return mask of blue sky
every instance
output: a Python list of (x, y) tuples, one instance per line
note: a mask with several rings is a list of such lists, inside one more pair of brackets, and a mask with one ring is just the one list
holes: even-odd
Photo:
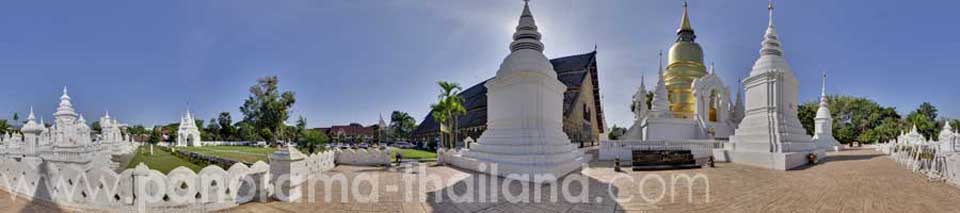
[[(4, 1), (0, 6), (0, 118), (8, 118), (14, 112), (26, 113), (32, 104), (48, 121), (56, 106), (61, 87), (69, 86), (77, 110), (93, 120), (107, 110), (126, 123), (147, 125), (175, 122), (188, 105), (199, 117), (207, 119), (227, 110), (239, 121), (238, 109), (257, 76), (278, 75), (283, 89), (296, 91), (297, 101), (293, 114), (306, 116), (311, 127), (352, 122), (374, 123), (381, 112), (387, 116), (392, 109), (410, 112), (420, 122), (439, 91), (436, 80), (456, 81), (467, 87), (493, 76), (508, 51), (507, 47), (522, 6), (520, 0), (454, 1), (375, 0), (357, 1), (329, 0), (287, 1), (234, 0), (226, 1)], [(819, 93), (819, 75), (824, 71), (829, 72), (828, 92), (867, 97), (906, 113), (927, 100), (939, 108), (943, 116), (960, 117), (960, 61), (954, 53), (960, 46), (954, 21), (960, 18), (952, 9), (960, 5), (953, 1), (908, 2), (889, 0), (809, 0), (801, 1), (777, 1), (775, 20), (789, 61), (799, 80), (801, 101), (815, 100)], [(589, 52), (598, 44), (601, 94), (608, 124), (630, 125), (629, 98), (639, 84), (641, 74), (655, 76), (658, 50), (667, 50), (674, 40), (681, 10), (680, 1), (655, 0), (533, 0), (532, 9), (544, 38), (547, 56), (552, 58)], [(717, 63), (718, 72), (733, 89), (737, 78), (746, 75), (756, 56), (767, 19), (766, 0), (691, 1), (690, 6), (692, 24), (705, 51), (706, 63)], [(647, 78), (647, 86), (655, 84), (655, 78)]]

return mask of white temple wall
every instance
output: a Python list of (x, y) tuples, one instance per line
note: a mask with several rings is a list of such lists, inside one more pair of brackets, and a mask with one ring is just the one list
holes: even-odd
[(391, 162), (391, 149), (379, 150), (381, 149), (337, 149), (333, 151), (336, 153), (335, 160), (336, 164), (353, 165), (373, 166), (380, 165), (385, 165)]
[[(97, 167), (86, 170), (75, 166), (58, 166), (38, 159), (39, 165), (27, 160), (18, 161), (11, 158), (2, 158), (0, 162), (0, 190), (12, 192), (22, 198), (29, 200), (37, 199), (52, 202), (65, 209), (128, 212), (142, 208), (151, 209), (194, 211), (206, 211), (229, 208), (258, 199), (257, 195), (263, 193), (266, 199), (271, 195), (274, 182), (268, 176), (270, 165), (260, 161), (249, 167), (241, 163), (234, 164), (227, 171), (218, 166), (207, 166), (198, 173), (184, 167), (179, 167), (165, 174), (142, 165), (132, 169), (125, 170), (119, 174), (106, 167)], [(328, 171), (334, 167), (336, 152), (327, 151), (309, 155), (305, 160), (306, 169), (312, 174)], [(134, 187), (134, 182), (146, 184)], [(133, 199), (135, 193), (141, 201)]]

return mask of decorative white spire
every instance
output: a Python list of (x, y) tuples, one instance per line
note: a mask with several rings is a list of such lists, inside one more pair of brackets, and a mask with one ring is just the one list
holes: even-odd
[(670, 114), (668, 95), (663, 77), (662, 69), (659, 73), (659, 77), (654, 93), (651, 109), (651, 113), (656, 117), (668, 117)]
[(663, 54), (662, 50), (659, 50), (658, 55), (658, 72), (662, 72), (663, 70), (663, 62), (662, 58)]
[(378, 123), (381, 129), (384, 130), (386, 130), (383, 128), (386, 128), (386, 123), (384, 119), (383, 120), (382, 111), (379, 115), (379, 123)]
[(822, 87), (821, 96), (821, 100), (823, 100), (826, 95), (825, 89), (826, 87), (826, 82), (827, 76), (825, 72), (823, 72), (822, 77)]
[(768, 25), (769, 28), (773, 28), (774, 25), (773, 20), (773, 12), (774, 6), (772, 0), (769, 0), (768, 3), (769, 22)]
[(773, 19), (773, 10), (774, 8), (771, 0), (768, 5), (769, 19), (768, 27), (764, 36), (764, 39), (762, 43), (763, 48), (760, 50), (761, 55), (773, 55), (782, 56), (783, 52), (779, 38), (774, 26)]
[(645, 90), (645, 74), (642, 73), (641, 75), (641, 79), (640, 90)]
[(55, 117), (67, 116), (70, 117), (75, 117), (78, 115), (77, 114), (73, 108), (71, 101), (71, 99), (67, 92), (68, 92), (66, 87), (64, 87), (62, 96), (60, 98), (60, 102), (56, 112), (54, 114)]
[(30, 112), (27, 119), (29, 121), (35, 120), (35, 115), (33, 106), (30, 107)]
[(822, 87), (821, 96), (820, 100), (819, 107), (816, 114), (816, 119), (830, 119), (831, 117), (830, 112), (828, 107), (827, 98), (825, 90), (826, 86), (825, 87), (826, 78), (826, 74), (824, 71), (822, 78)]
[(640, 86), (636, 92), (633, 97), (633, 105), (634, 109), (632, 109), (635, 115), (635, 119), (639, 120), (646, 116), (647, 111), (646, 96), (647, 93), (645, 89), (645, 78), (643, 74), (641, 74), (641, 82)]
[(532, 49), (541, 52), (544, 50), (544, 46), (540, 41), (542, 35), (538, 32), (538, 28), (529, 7), (529, 0), (524, 0), (524, 6), (516, 31), (513, 35), (513, 41), (510, 46), (510, 51), (516, 51), (522, 49)]

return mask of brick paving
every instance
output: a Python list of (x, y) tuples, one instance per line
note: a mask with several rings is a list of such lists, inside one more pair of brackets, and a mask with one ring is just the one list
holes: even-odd
[[(718, 164), (716, 168), (639, 172), (628, 171), (621, 173), (613, 172), (609, 162), (595, 162), (581, 174), (574, 174), (568, 177), (589, 178), (589, 203), (571, 203), (561, 198), (558, 202), (524, 203), (507, 203), (501, 192), (497, 202), (455, 202), (446, 194), (438, 195), (435, 187), (418, 187), (394, 189), (387, 186), (403, 184), (403, 173), (388, 169), (341, 166), (333, 170), (330, 174), (344, 174), (352, 179), (361, 174), (379, 175), (380, 195), (378, 202), (362, 202), (351, 198), (342, 203), (341, 188), (334, 184), (330, 189), (335, 195), (322, 194), (326, 187), (321, 184), (312, 187), (318, 194), (311, 201), (295, 203), (249, 203), (228, 211), (233, 212), (488, 212), (750, 212), (960, 212), (960, 189), (938, 182), (928, 182), (926, 178), (899, 167), (890, 159), (874, 151), (865, 149), (830, 153), (830, 158), (817, 166), (791, 171), (775, 171), (734, 164)], [(455, 183), (440, 187), (440, 191), (464, 192), (471, 185), (478, 186), (477, 174), (441, 166), (425, 167), (426, 174), (437, 174)], [(695, 176), (700, 173), (709, 179), (709, 192), (703, 180), (694, 181), (691, 188), (684, 180), (675, 187), (664, 187), (654, 177), (664, 177), (666, 184), (679, 175)], [(403, 193), (427, 196), (427, 202), (404, 200)], [(524, 188), (513, 182), (509, 188), (513, 192)], [(361, 184), (361, 195), (370, 192), (369, 187)], [(613, 183), (613, 197), (607, 191), (609, 182)], [(652, 198), (663, 196), (662, 200), (643, 200), (641, 196)], [(631, 196), (635, 198), (618, 202), (613, 198), (627, 198)], [(674, 189), (679, 193), (671, 199), (670, 189)], [(445, 198), (439, 202), (433, 199), (438, 196)], [(630, 181), (624, 175), (632, 177), (634, 181)], [(330, 197), (333, 202), (323, 202)], [(547, 189), (540, 189), (546, 195)]]
[[(543, 196), (541, 202), (525, 203), (510, 203), (505, 193), (497, 193), (496, 201), (489, 195), (484, 202), (460, 202), (455, 199), (465, 194), (477, 197), (490, 194), (488, 186), (485, 194), (478, 191), (481, 182), (490, 182), (488, 176), (441, 166), (429, 165), (413, 174), (393, 168), (388, 169), (365, 167), (339, 166), (326, 175), (342, 174), (347, 177), (347, 186), (316, 184), (304, 189), (306, 200), (295, 203), (270, 202), (266, 203), (249, 203), (227, 210), (227, 212), (955, 212), (960, 211), (960, 189), (940, 182), (928, 182), (926, 178), (899, 167), (890, 159), (872, 150), (852, 150), (830, 154), (830, 159), (818, 166), (786, 172), (769, 170), (734, 164), (717, 164), (716, 168), (638, 172), (628, 171), (621, 173), (613, 172), (609, 162), (594, 162), (581, 174), (572, 174), (564, 179), (580, 178), (588, 186), (587, 202), (571, 202), (561, 197), (555, 202), (549, 201), (550, 186), (523, 186), (518, 182), (506, 183), (507, 187), (496, 188), (509, 190), (514, 195), (526, 190), (530, 196), (539, 190)], [(59, 209), (19, 199), (12, 202), (7, 194), (0, 192), (0, 212), (30, 211), (35, 212), (51, 212)], [(656, 177), (663, 177), (665, 183), (670, 184), (673, 177), (703, 175), (709, 182), (709, 186), (701, 179), (689, 184), (682, 180), (676, 187), (663, 187)], [(443, 184), (420, 184), (427, 174), (437, 174)], [(571, 184), (573, 195), (583, 190), (579, 184)], [(360, 193), (341, 194), (354, 186)], [(376, 201), (365, 201), (369, 196), (376, 189)], [(664, 197), (660, 200), (643, 200), (643, 196), (650, 198)], [(498, 178), (499, 187), (505, 184), (503, 179)], [(677, 196), (670, 196), (671, 190), (677, 191)], [(612, 181), (613, 187), (607, 188)]]

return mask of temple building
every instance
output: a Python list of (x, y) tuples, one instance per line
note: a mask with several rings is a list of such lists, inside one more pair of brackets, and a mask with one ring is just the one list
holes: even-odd
[(193, 118), (193, 114), (190, 113), (190, 110), (187, 110), (180, 119), (180, 125), (177, 129), (177, 146), (203, 146), (203, 141), (200, 137), (200, 128), (197, 127), (197, 122)]
[(202, 140), (200, 134), (199, 128), (197, 126), (193, 116), (188, 109), (181, 119), (178, 129), (177, 134), (176, 146), (182, 147), (185, 146), (193, 146), (195, 147), (202, 146)]
[(100, 140), (105, 141), (126, 141), (122, 132), (122, 128), (127, 127), (116, 119), (110, 116), (109, 112), (106, 112), (104, 117), (100, 118), (101, 131), (100, 136)]
[[(563, 125), (562, 129), (569, 137), (572, 143), (584, 146), (598, 145), (606, 127), (602, 108), (600, 100), (597, 61), (597, 51), (583, 54), (563, 57), (548, 60), (554, 69), (556, 76), (566, 87), (563, 97), (562, 106), (563, 111), (562, 116)], [(488, 80), (472, 86), (461, 92), (467, 112), (458, 117), (457, 140), (459, 144), (468, 137), (476, 140), (487, 128), (488, 90), (484, 85)], [(437, 144), (439, 140), (439, 125), (429, 113), (412, 133), (411, 141), (420, 144)]]
[[(635, 121), (628, 131), (625, 138), (629, 140), (661, 141), (666, 140), (726, 140), (732, 133), (740, 119), (739, 114), (735, 111), (736, 107), (730, 101), (730, 93), (728, 88), (716, 74), (715, 66), (708, 73), (703, 62), (703, 51), (700, 45), (695, 42), (696, 36), (690, 20), (687, 4), (684, 3), (676, 41), (670, 49), (668, 64), (665, 70), (661, 64), (658, 70), (658, 80), (653, 93), (653, 99), (650, 107), (646, 106), (646, 88), (641, 79), (640, 87), (633, 98), (633, 109)], [(738, 102), (743, 100), (738, 98)]]

